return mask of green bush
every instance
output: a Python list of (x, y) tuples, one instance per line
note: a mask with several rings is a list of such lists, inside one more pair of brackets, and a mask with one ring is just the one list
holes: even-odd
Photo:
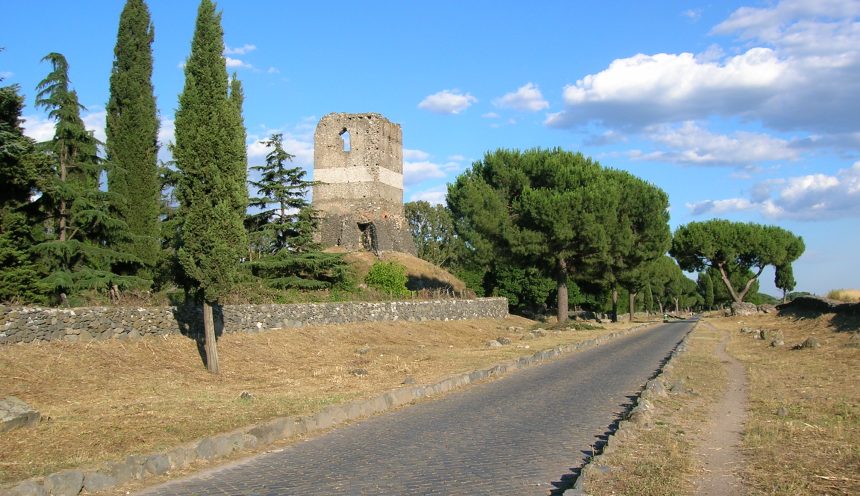
[(408, 280), (405, 267), (395, 262), (376, 261), (365, 278), (365, 283), (370, 287), (381, 291), (393, 296), (403, 296), (409, 294), (406, 284)]

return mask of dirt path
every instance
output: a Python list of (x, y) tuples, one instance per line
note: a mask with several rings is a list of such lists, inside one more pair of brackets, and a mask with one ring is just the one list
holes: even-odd
[[(694, 483), (697, 489), (696, 494), (702, 496), (739, 496), (745, 493), (737, 472), (742, 462), (740, 447), (747, 406), (746, 383), (746, 374), (742, 364), (726, 352), (726, 346), (730, 335), (724, 334), (722, 341), (716, 346), (715, 354), (726, 369), (728, 382), (725, 396), (714, 406), (710, 416), (712, 422), (707, 431), (699, 441), (695, 449), (701, 458), (704, 472)], [(715, 329), (710, 323), (703, 324)]]

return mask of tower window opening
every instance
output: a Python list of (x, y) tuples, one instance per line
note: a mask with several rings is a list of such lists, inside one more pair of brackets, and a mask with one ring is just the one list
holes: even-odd
[(350, 135), (349, 131), (345, 128), (341, 131), (340, 135), (342, 139), (343, 145), (343, 151), (346, 152), (350, 152), (351, 150)]

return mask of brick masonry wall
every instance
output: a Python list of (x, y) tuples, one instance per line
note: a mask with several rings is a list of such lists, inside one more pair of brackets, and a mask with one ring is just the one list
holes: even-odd
[[(188, 305), (179, 307), (88, 307), (69, 309), (0, 306), (0, 344), (40, 341), (63, 340), (72, 342), (111, 339), (134, 339), (142, 336), (180, 333), (191, 336), (202, 336), (202, 311), (199, 306)], [(479, 298), (466, 300), (460, 299), (377, 302), (355, 302), (275, 305), (230, 305), (215, 308), (216, 333), (229, 332), (258, 332), (263, 330), (318, 325), (374, 321), (440, 321), (486, 318), (503, 318), (508, 315), (506, 298)]]

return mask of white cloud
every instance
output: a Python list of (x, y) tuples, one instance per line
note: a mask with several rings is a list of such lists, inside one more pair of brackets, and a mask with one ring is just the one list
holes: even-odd
[(500, 108), (508, 108), (518, 110), (536, 112), (548, 108), (549, 104), (543, 97), (537, 85), (533, 83), (529, 82), (512, 92), (508, 93), (494, 100), (493, 104)]
[(442, 171), (443, 166), (436, 163), (424, 160), (425, 161), (404, 161), (404, 184), (413, 184), (430, 179), (435, 179), (445, 177), (445, 172)]
[(225, 57), (226, 65), (227, 68), (252, 68), (254, 66), (239, 59), (235, 59), (230, 57)]
[(475, 97), (468, 93), (463, 93), (456, 89), (452, 90), (444, 90), (428, 96), (419, 103), (418, 108), (428, 110), (435, 113), (458, 114), (466, 109), (470, 106), (478, 101)]
[(747, 49), (728, 58), (711, 48), (699, 57), (689, 53), (641, 54), (613, 61), (605, 70), (584, 77), (564, 88), (565, 111), (549, 114), (545, 124), (557, 127), (576, 127), (596, 121), (612, 128), (640, 129), (648, 125), (721, 116), (760, 122), (771, 129), (800, 130), (812, 133), (842, 133), (860, 131), (860, 100), (856, 96), (860, 90), (860, 2), (828, 0), (787, 0), (768, 8), (740, 8), (712, 31), (716, 34), (733, 36)]
[(764, 181), (754, 186), (750, 194), (750, 198), (734, 198), (722, 200), (708, 200), (686, 204), (693, 214), (718, 214), (732, 211), (753, 210), (758, 211), (767, 217), (778, 219), (823, 220), (838, 218), (860, 218), (860, 162), (855, 162), (852, 167), (839, 170), (836, 175), (816, 174)]
[(279, 74), (280, 72), (280, 70), (275, 67), (271, 66), (265, 71), (269, 74)]
[(562, 112), (550, 114), (546, 121), (547, 125), (558, 127), (579, 126), (595, 120), (609, 126), (640, 128), (652, 124), (694, 119), (710, 115), (747, 115), (750, 105), (770, 97), (774, 85), (784, 77), (787, 66), (768, 48), (754, 48), (721, 63), (699, 61), (692, 53), (643, 55), (613, 61), (607, 69), (595, 75), (589, 75), (564, 89), (563, 95), (567, 108)]
[(491, 119), (497, 119), (501, 117), (498, 113), (494, 112), (489, 112), (481, 115), (482, 118)]
[[(54, 136), (56, 122), (50, 118), (40, 115), (31, 114), (22, 116), (24, 133), (38, 142), (43, 142), (52, 140)], [(86, 129), (93, 132), (95, 137), (100, 141), (104, 142), (106, 138), (105, 133), (105, 126), (106, 110), (96, 110), (98, 111), (89, 112), (82, 114), (81, 118), (84, 123)]]
[(244, 55), (252, 51), (256, 50), (256, 46), (252, 44), (247, 44), (236, 48), (226, 47), (224, 51), (224, 55)]
[(403, 158), (406, 160), (427, 160), (430, 156), (430, 154), (424, 151), (415, 149), (411, 149), (403, 148)]
[(43, 142), (51, 140), (55, 133), (55, 121), (39, 115), (22, 115), (24, 134), (38, 142)]
[(436, 204), (445, 205), (445, 200), (447, 193), (446, 189), (434, 188), (414, 193), (410, 195), (410, 201), (426, 201), (432, 204)]
[(766, 134), (738, 131), (728, 135), (716, 134), (704, 129), (694, 122), (688, 120), (679, 126), (661, 125), (648, 128), (645, 135), (655, 143), (663, 146), (663, 149), (644, 154), (635, 154), (636, 159), (679, 163), (690, 165), (747, 167), (764, 162), (800, 159), (800, 152), (788, 141), (772, 137)]
[(295, 156), (290, 163), (296, 166), (301, 166), (311, 170), (314, 158), (313, 141), (313, 137), (304, 133), (296, 133), (274, 129), (268, 129), (264, 132), (259, 134), (249, 135), (248, 139), (249, 143), (247, 149), (248, 160), (250, 165), (262, 165), (265, 161), (265, 157), (271, 150), (262, 143), (270, 138), (273, 133), (280, 133), (283, 135), (282, 140), (282, 145), (285, 151)]
[(448, 158), (449, 161), (456, 162), (461, 162), (466, 160), (466, 157), (460, 154), (453, 154), (455, 155), (450, 155)]
[(702, 9), (688, 9), (683, 12), (682, 15), (687, 18), (694, 22), (698, 21), (701, 17), (703, 12)]

